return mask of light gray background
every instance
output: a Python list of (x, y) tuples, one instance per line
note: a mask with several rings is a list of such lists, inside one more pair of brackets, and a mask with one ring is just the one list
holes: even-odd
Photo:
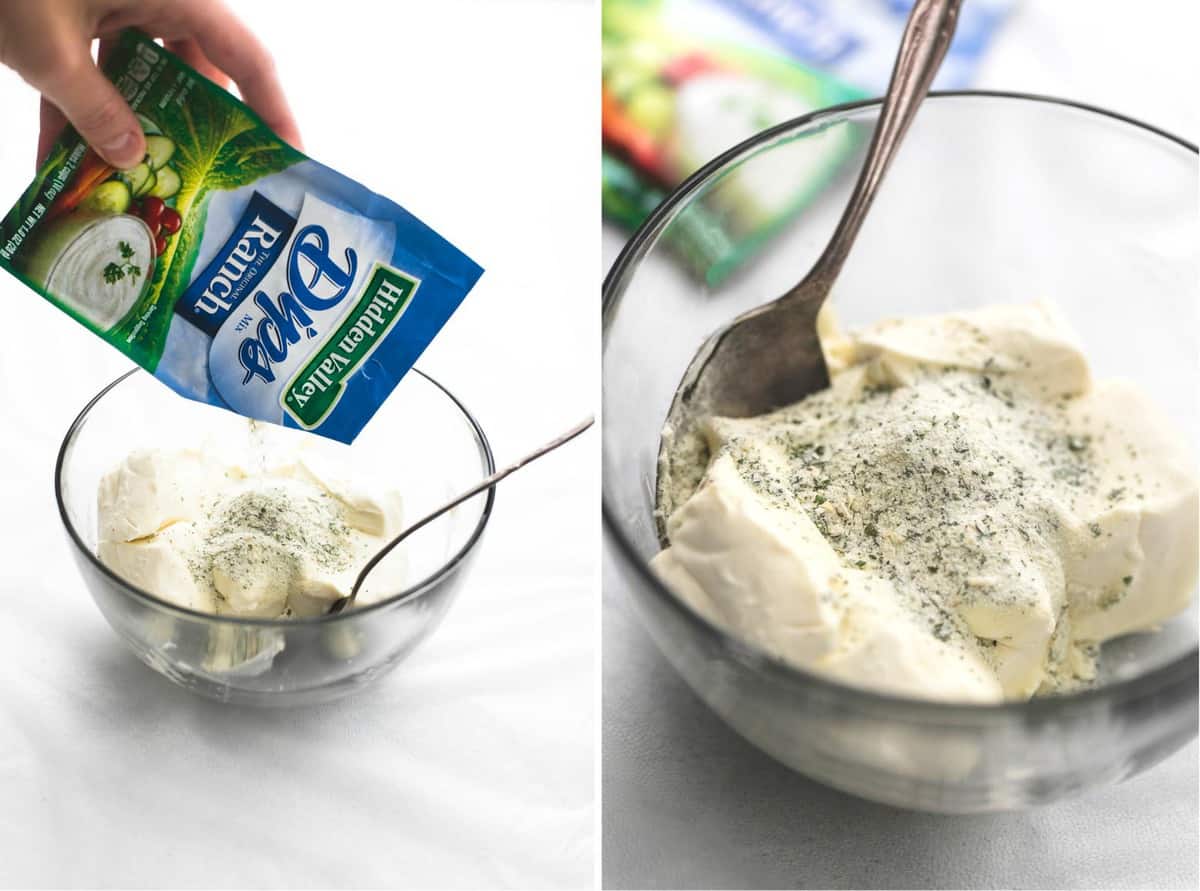
[[(862, 801), (826, 788), (787, 769), (742, 740), (693, 695), (646, 635), (606, 553), (604, 562), (603, 847), (604, 886), (611, 888), (957, 888), (1197, 888), (1197, 746), (1194, 742), (1135, 780), (1032, 812), (970, 817), (916, 814)], [(1186, 0), (1155, 0), (1134, 5), (1096, 0), (1025, 0), (996, 41), (975, 86), (1065, 96), (1124, 112), (1195, 140), (1200, 129), (1194, 97), (1199, 72), (1193, 47), (1199, 4)], [(604, 245), (606, 267), (622, 246), (625, 234), (606, 226)]]

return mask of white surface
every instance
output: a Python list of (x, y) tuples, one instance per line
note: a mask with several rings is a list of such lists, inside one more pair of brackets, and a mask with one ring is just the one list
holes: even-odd
[(691, 692), (650, 640), (606, 555), (604, 606), (603, 813), (603, 871), (605, 888), (1032, 888), (1182, 888), (1197, 888), (1197, 745), (1194, 741), (1144, 775), (1030, 812), (963, 817), (913, 813), (858, 799), (818, 784), (776, 762), (736, 734)]
[[(605, 887), (857, 888), (880, 887), (1194, 888), (1197, 884), (1197, 748), (1195, 742), (1136, 779), (1031, 813), (967, 818), (915, 815), (861, 801), (823, 787), (784, 768), (739, 738), (693, 695), (657, 651), (639, 623), (628, 597), (615, 578), (604, 586), (603, 837)], [(1200, 66), (1191, 44), (1200, 22), (1200, 4), (1167, 0), (1134, 4), (1088, 0), (1024, 0), (983, 64), (976, 86), (1063, 96), (1103, 106), (1161, 126), (1193, 141), (1200, 137), (1200, 114), (1194, 98)], [(619, 251), (626, 234), (606, 225), (603, 242), (606, 268)]]
[[(0, 280), (6, 335), (0, 355), (0, 484), (0, 653), (0, 886), (240, 886), (580, 887), (592, 884), (597, 437), (594, 433), (504, 484), (473, 575), (441, 628), (396, 672), (356, 697), (322, 708), (276, 712), (224, 708), (188, 695), (142, 667), (114, 637), (80, 583), (54, 508), (51, 473), (60, 437), (85, 400), (131, 363), (5, 275)], [(311, 154), (401, 202), (470, 253), (489, 271), (420, 362), (476, 413), (501, 461), (547, 439), (594, 409), (597, 373), (595, 144), (596, 18), (588, 3), (476, 0), (394, 3), (338, 1), (338, 14), (297, 15), (294, 3), (238, 4), (276, 55)], [(7, 124), (0, 145), (0, 198), (6, 208), (33, 175), (36, 98), (10, 71), (0, 71), (0, 102)]]

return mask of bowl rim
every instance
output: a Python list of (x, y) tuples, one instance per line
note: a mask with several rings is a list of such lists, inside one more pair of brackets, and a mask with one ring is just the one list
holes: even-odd
[[(601, 509), (605, 539), (615, 541), (618, 560), (623, 560), (658, 599), (700, 633), (714, 639), (724, 652), (785, 684), (800, 685), (835, 697), (848, 698), (869, 707), (944, 719), (951, 717), (1020, 717), (1061, 715), (1063, 709), (1087, 709), (1102, 703), (1131, 700), (1181, 682), (1197, 683), (1199, 645), (1149, 672), (1077, 692), (994, 703), (930, 700), (891, 694), (839, 682), (835, 679), (795, 666), (712, 623), (665, 587), (642, 560), (618, 521), (617, 513), (602, 485)], [(603, 280), (601, 310), (602, 319), (601, 376), (603, 388), (603, 350), (608, 318), (627, 273), (678, 206), (734, 160), (785, 135), (842, 114), (882, 105), (882, 96), (822, 108), (770, 127), (735, 145), (703, 165), (669, 193), (625, 243)], [(1036, 93), (994, 90), (931, 91), (926, 101), (959, 98), (1027, 101), (1079, 110), (1127, 124), (1164, 139), (1193, 154), (1200, 153), (1196, 144), (1137, 118), (1088, 103)]]
[[(186, 617), (219, 623), (266, 628), (295, 628), (331, 624), (363, 616), (382, 608), (404, 601), (415, 601), (436, 588), (441, 581), (457, 571), (480, 540), (490, 518), (495, 500), (495, 486), (488, 489), (484, 506), (473, 530), (462, 547), (429, 576), (383, 600), (337, 613), (310, 617), (274, 618), (227, 616), (195, 610), (167, 601), (129, 582), (108, 568), (84, 543), (68, 515), (64, 499), (62, 481), (67, 451), (93, 408), (111, 391), (136, 374), (150, 374), (138, 366), (114, 379), (88, 401), (69, 426), (60, 446), (54, 469), (54, 488), (60, 519), (75, 547), (101, 574), (108, 577), (116, 586), (151, 605)], [(409, 371), (432, 385), (450, 401), (468, 423), (486, 467), (485, 477), (495, 472), (495, 460), (490, 444), (480, 424), (457, 397), (436, 379), (414, 367)]]

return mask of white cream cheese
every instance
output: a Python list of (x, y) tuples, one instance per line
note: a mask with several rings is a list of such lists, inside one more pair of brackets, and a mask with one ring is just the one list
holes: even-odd
[(786, 660), (860, 686), (923, 698), (988, 702), (1068, 689), (1094, 678), (1096, 645), (1112, 637), (1153, 627), (1185, 608), (1193, 595), (1197, 571), (1197, 481), (1189, 451), (1168, 420), (1128, 383), (1092, 381), (1083, 353), (1051, 306), (1035, 304), (880, 323), (855, 336), (841, 335), (825, 317), (821, 329), (833, 387), (767, 416), (741, 420), (710, 418), (702, 425), (710, 457), (696, 490), (671, 492), (662, 501), (678, 506), (666, 522), (670, 546), (651, 562), (660, 577), (701, 614)]
[[(348, 594), (362, 565), (402, 528), (400, 495), (393, 491), (371, 492), (336, 470), (326, 456), (302, 451), (255, 460), (229, 452), (149, 449), (135, 451), (101, 481), (98, 495), (99, 557), (107, 566), (128, 581), (164, 599), (198, 611), (245, 617), (301, 617), (324, 614), (333, 601)], [(402, 588), (398, 562), (390, 557), (368, 580), (356, 601), (363, 604), (397, 593)]]

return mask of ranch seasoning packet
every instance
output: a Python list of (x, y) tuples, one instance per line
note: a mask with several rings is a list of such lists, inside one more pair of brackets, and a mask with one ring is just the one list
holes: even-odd
[(147, 137), (145, 161), (127, 172), (108, 167), (70, 127), (51, 151), (33, 183), (0, 224), (0, 265), (185, 397), (226, 408), (243, 415), (351, 442), (453, 313), (483, 272), (480, 266), (403, 208), (282, 142), (248, 107), (141, 33), (125, 31), (103, 68), (138, 115)]

